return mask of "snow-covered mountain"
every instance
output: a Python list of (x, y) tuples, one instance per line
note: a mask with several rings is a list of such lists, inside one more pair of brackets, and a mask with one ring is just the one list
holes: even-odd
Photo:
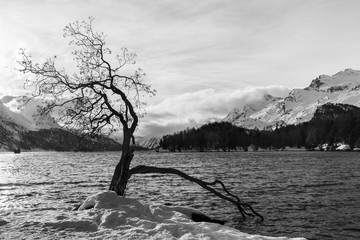
[[(50, 135), (54, 132), (57, 134), (66, 134), (64, 130), (60, 131), (61, 127), (56, 122), (53, 117), (49, 116), (40, 118), (37, 115), (37, 106), (43, 104), (40, 99), (30, 99), (25, 96), (5, 96), (0, 99), (0, 151), (3, 150), (16, 149), (20, 145), (24, 145), (24, 133), (32, 132), (32, 136), (37, 136), (45, 133)], [(138, 147), (152, 149), (157, 148), (161, 139), (153, 137), (148, 138), (140, 137), (136, 137), (136, 146)], [(118, 136), (114, 136), (113, 139), (121, 143), (122, 139)], [(28, 144), (31, 148), (31, 143)], [(52, 146), (46, 146), (47, 148)]]
[(255, 114), (268, 106), (281, 100), (281, 98), (279, 98), (272, 96), (268, 94), (264, 94), (263, 98), (260, 99), (254, 102), (249, 103), (243, 106), (245, 107), (241, 108), (236, 108), (234, 109), (228, 114), (224, 120), (240, 126), (254, 126), (252, 127), (248, 127), (251, 128), (264, 128), (267, 124), (260, 119), (255, 119), (251, 117), (254, 113)]
[(40, 118), (36, 116), (37, 110), (37, 106), (42, 104), (41, 101), (42, 100), (34, 99), (29, 100), (27, 96), (16, 96), (18, 97), (10, 96), (4, 96), (0, 101), (2, 103), (6, 110), (3, 110), (6, 112), (5, 116), (11, 121), (25, 128), (25, 129), (35, 131), (40, 129), (44, 129), (59, 128), (59, 126), (51, 116)]
[(317, 108), (327, 103), (339, 103), (352, 105), (360, 107), (360, 71), (351, 69), (347, 69), (332, 76), (322, 75), (312, 81), (310, 85), (303, 89), (293, 89), (286, 98), (276, 98), (267, 94), (259, 101), (246, 105), (240, 109), (236, 108), (229, 113), (223, 120), (248, 129), (268, 129), (291, 124), (298, 124), (302, 122), (306, 122), (311, 120)]
[(81, 139), (76, 135), (61, 128), (55, 121), (53, 117), (49, 116), (40, 118), (36, 116), (37, 110), (37, 105), (41, 105), (41, 100), (32, 99), (29, 101), (28, 97), (20, 96), (16, 97), (12, 96), (5, 96), (0, 99), (0, 151), (11, 151), (19, 148), (23, 150), (41, 149), (46, 150), (69, 151), (116, 151), (121, 150), (121, 145), (113, 140), (107, 138), (103, 138), (99, 141), (94, 139)]
[(160, 144), (160, 138), (152, 137), (147, 138), (145, 137), (136, 137), (135, 144), (137, 146), (149, 149), (156, 149)]
[(14, 113), (11, 111), (5, 106), (0, 102), (0, 151), (1, 151), (7, 148), (11, 148), (16, 149), (17, 144), (20, 139), (20, 133), (24, 131), (26, 128), (21, 125), (14, 122), (14, 119), (17, 119), (17, 122), (25, 125), (28, 123), (26, 119), (24, 119), (21, 115)]

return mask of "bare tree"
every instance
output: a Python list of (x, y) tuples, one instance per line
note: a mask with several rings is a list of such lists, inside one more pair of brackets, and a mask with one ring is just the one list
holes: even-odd
[[(155, 173), (164, 174), (174, 174), (196, 183), (220, 197), (235, 204), (243, 216), (248, 215), (256, 215), (262, 218), (258, 213), (253, 210), (249, 204), (241, 203), (238, 197), (228, 192), (223, 183), (217, 180), (211, 183), (205, 182), (189, 176), (178, 170), (170, 168), (158, 168), (147, 166), (138, 166), (130, 169), (130, 164), (133, 158), (134, 149), (132, 148), (131, 141), (134, 145), (134, 134), (145, 103), (139, 99), (144, 95), (153, 96), (157, 92), (144, 82), (144, 72), (140, 69), (135, 70), (132, 74), (126, 74), (128, 67), (134, 65), (136, 55), (123, 48), (121, 54), (117, 55), (111, 60), (111, 51), (106, 46), (104, 33), (94, 32), (92, 24), (94, 19), (89, 17), (89, 21), (75, 22), (66, 26), (64, 30), (64, 37), (71, 37), (70, 45), (76, 47), (72, 53), (77, 64), (78, 73), (70, 75), (66, 73), (64, 69), (58, 69), (56, 63), (56, 56), (47, 59), (42, 64), (34, 63), (30, 54), (21, 48), (19, 63), (21, 67), (19, 71), (24, 74), (31, 74), (34, 78), (27, 79), (25, 84), (33, 89), (32, 98), (42, 98), (45, 104), (39, 107), (38, 112), (40, 116), (49, 115), (56, 109), (58, 116), (56, 120), (67, 129), (91, 136), (108, 135), (120, 129), (123, 133), (121, 158), (115, 169), (109, 188), (119, 195), (124, 195), (128, 181), (133, 174)], [(216, 184), (220, 184), (228, 197), (212, 188)], [(244, 209), (250, 209), (250, 214)]]

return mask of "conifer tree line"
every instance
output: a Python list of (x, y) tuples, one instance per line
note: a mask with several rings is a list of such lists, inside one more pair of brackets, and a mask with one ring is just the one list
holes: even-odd
[(188, 129), (169, 135), (164, 136), (160, 142), (160, 146), (171, 151), (193, 150), (198, 151), (216, 150), (221, 151), (247, 151), (250, 147), (254, 150), (263, 149), (284, 149), (285, 147), (313, 149), (324, 144), (328, 144), (330, 150), (334, 150), (337, 143), (349, 144), (351, 148), (360, 147), (360, 109), (353, 106), (342, 104), (326, 104), (315, 112), (314, 116), (311, 121), (295, 125), (290, 125), (277, 128), (273, 130), (249, 130), (241, 127), (235, 126), (228, 122), (217, 122), (205, 124), (199, 128), (194, 128)]

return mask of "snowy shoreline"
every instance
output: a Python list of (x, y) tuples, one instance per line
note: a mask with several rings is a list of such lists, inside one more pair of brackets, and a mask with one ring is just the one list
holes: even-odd
[(77, 211), (60, 211), (50, 207), (37, 212), (31, 211), (25, 214), (26, 218), (17, 218), (9, 214), (0, 219), (0, 235), (2, 239), (181, 239), (185, 240), (196, 239), (257, 239), (261, 240), (276, 239), (295, 239), (299, 240), (303, 238), (272, 237), (246, 234), (230, 227), (208, 222), (193, 222), (191, 219), (191, 213), (201, 213), (193, 209), (182, 207), (172, 207), (160, 205), (147, 205), (142, 203), (135, 199), (117, 196), (116, 193), (109, 191), (103, 191), (88, 197)]

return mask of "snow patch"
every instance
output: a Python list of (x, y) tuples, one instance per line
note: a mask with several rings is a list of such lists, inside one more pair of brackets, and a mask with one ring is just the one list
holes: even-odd
[[(19, 212), (15, 213), (16, 217), (11, 214), (4, 215), (0, 222), (0, 239), (126, 239), (142, 240), (147, 239), (196, 240), (216, 240), (220, 239), (235, 240), (245, 240), (252, 239), (263, 240), (278, 239), (285, 240), (290, 238), (284, 237), (272, 237), (243, 233), (236, 229), (227, 226), (206, 222), (193, 222), (190, 216), (194, 213), (202, 214), (194, 209), (183, 207), (156, 205), (147, 205), (135, 199), (117, 196), (115, 192), (109, 191), (104, 191), (89, 196), (83, 203), (77, 211), (70, 211), (70, 209), (59, 209), (52, 207), (44, 208), (37, 210), (23, 211), (19, 216)], [(305, 238), (291, 238), (299, 240)]]
[[(115, 192), (105, 191), (89, 196), (80, 207), (78, 211), (52, 215), (46, 217), (43, 223), (36, 222), (37, 220), (32, 224), (41, 224), (50, 231), (54, 231), (61, 232), (63, 237), (71, 236), (101, 239), (105, 238), (110, 239), (114, 238), (119, 239), (180, 239), (184, 240), (197, 239), (257, 239), (261, 240), (274, 239), (290, 239), (285, 237), (270, 237), (243, 233), (235, 229), (225, 226), (213, 223), (203, 222), (193, 222), (190, 217), (192, 213), (199, 213), (199, 211), (193, 209), (181, 207), (173, 207), (158, 205), (147, 205), (142, 203), (135, 199), (117, 196)], [(291, 238), (294, 239), (304, 239), (302, 238)], [(28, 227), (31, 223), (26, 223)]]
[(135, 138), (136, 143), (135, 141), (136, 146), (138, 146), (150, 149), (154, 149), (158, 147), (159, 147), (160, 139), (161, 138), (151, 137), (137, 137)]
[(310, 121), (314, 115), (315, 111), (321, 106), (328, 103), (335, 103), (348, 104), (360, 107), (360, 71), (351, 69), (347, 69), (332, 76), (322, 75), (312, 81), (309, 87), (302, 89), (293, 89), (286, 98), (270, 98), (265, 93), (262, 100), (251, 104), (246, 105), (242, 108), (236, 108), (229, 113), (223, 120), (248, 129), (267, 129), (277, 127), (281, 122), (281, 125), (298, 124), (304, 122)]
[(4, 96), (1, 100), (3, 107), (7, 108), (2, 112), (6, 111), (7, 118), (11, 121), (29, 130), (47, 129), (54, 128), (59, 128), (59, 125), (55, 122), (54, 118), (50, 116), (44, 117), (40, 119), (36, 117), (37, 111), (37, 106), (43, 104), (40, 99), (32, 99), (29, 101), (28, 97), (24, 96)]
[(347, 151), (351, 150), (350, 146), (347, 144), (342, 144), (336, 148), (336, 151)]

